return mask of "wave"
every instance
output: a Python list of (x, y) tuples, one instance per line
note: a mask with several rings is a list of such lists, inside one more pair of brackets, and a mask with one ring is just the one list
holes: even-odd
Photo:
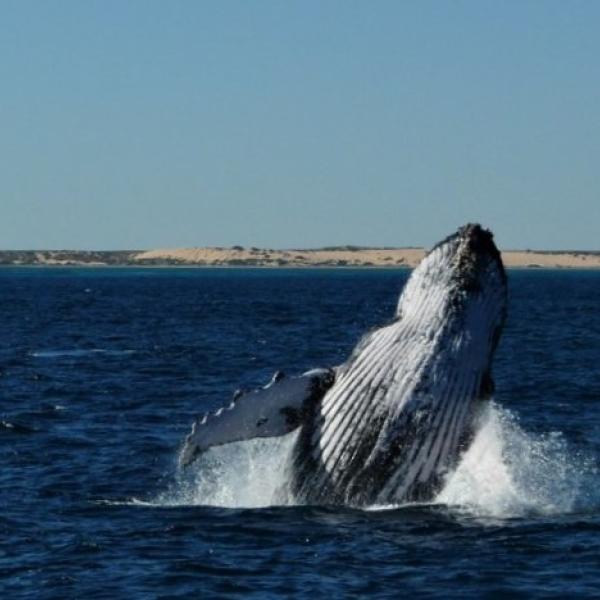
[[(535, 435), (522, 429), (515, 415), (492, 402), (481, 417), (477, 433), (468, 451), (463, 455), (457, 468), (447, 479), (442, 490), (430, 505), (447, 506), (450, 510), (477, 517), (509, 518), (530, 515), (562, 514), (596, 509), (600, 504), (600, 495), (594, 492), (597, 473), (596, 461), (571, 450), (562, 434), (557, 432)], [(149, 501), (134, 500), (134, 503), (164, 506), (201, 505), (234, 508), (252, 508), (295, 504), (287, 493), (289, 456), (298, 433), (294, 432), (278, 439), (257, 439), (214, 448), (190, 467), (178, 471), (172, 484), (166, 491)], [(407, 506), (371, 506), (367, 510), (399, 509)]]
[(31, 427), (12, 421), (0, 420), (0, 432), (9, 432), (19, 434), (25, 434), (36, 433), (37, 430)]
[(134, 354), (136, 350), (110, 350), (93, 348), (95, 349), (72, 349), (54, 350), (36, 351), (31, 353), (31, 356), (35, 358), (58, 358), (67, 357), (76, 358), (83, 357), (95, 354), (101, 354), (111, 356), (122, 356)]

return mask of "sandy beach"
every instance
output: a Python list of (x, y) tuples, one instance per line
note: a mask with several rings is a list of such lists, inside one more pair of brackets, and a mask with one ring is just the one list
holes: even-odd
[[(201, 265), (276, 266), (356, 266), (401, 267), (414, 268), (423, 257), (426, 251), (422, 248), (375, 249), (366, 249), (349, 247), (332, 249), (298, 250), (269, 250), (265, 249), (233, 247), (224, 248), (157, 249), (138, 253), (133, 258), (137, 263), (157, 263), (170, 262), (178, 264)], [(576, 252), (556, 252), (510, 251), (501, 252), (504, 263), (507, 267), (532, 268), (600, 268), (600, 253)]]
[[(243, 267), (345, 267), (414, 268), (427, 252), (422, 248), (362, 248), (350, 246), (318, 249), (293, 249), (283, 250), (235, 247), (222, 247), (172, 248), (148, 250), (99, 251), (53, 250), (0, 251), (0, 265), (15, 266), (82, 266), (93, 267), (116, 266), (197, 266), (216, 267), (220, 266)], [(559, 268), (600, 269), (600, 252), (574, 252), (520, 251), (507, 250), (502, 252), (503, 263), (510, 268)]]

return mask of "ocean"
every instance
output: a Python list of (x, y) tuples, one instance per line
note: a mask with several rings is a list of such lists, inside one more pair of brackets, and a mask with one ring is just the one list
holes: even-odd
[(483, 417), (476, 438), (438, 496), (427, 505), (374, 506), (364, 511), (341, 506), (274, 506), (277, 490), (286, 477), (285, 458), (295, 436), (225, 446), (182, 472), (177, 465), (178, 452), (195, 416), (227, 404), (236, 388), (264, 385), (277, 369), (294, 375), (310, 368), (342, 363), (365, 330), (389, 321), (409, 271), (368, 269), (2, 268), (0, 272), (0, 598), (306, 598), (333, 597), (582, 598), (600, 596), (600, 365), (600, 271), (509, 270), (509, 317), (494, 363), (495, 397)]

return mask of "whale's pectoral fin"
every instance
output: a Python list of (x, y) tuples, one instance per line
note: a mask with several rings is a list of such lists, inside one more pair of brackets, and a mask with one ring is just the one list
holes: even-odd
[(194, 423), (191, 433), (187, 436), (180, 456), (180, 464), (184, 466), (190, 464), (198, 456), (212, 447), (259, 437), (277, 437), (293, 431), (303, 423), (309, 413), (312, 406), (321, 399), (334, 380), (335, 374), (333, 369), (314, 369), (296, 377), (286, 377), (282, 372), (277, 372), (269, 384), (262, 388), (246, 392), (237, 392), (229, 406), (220, 409), (213, 413), (208, 413)]

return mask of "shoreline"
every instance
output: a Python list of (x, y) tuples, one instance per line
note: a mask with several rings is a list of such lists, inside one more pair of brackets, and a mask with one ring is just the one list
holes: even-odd
[[(252, 248), (248, 249), (238, 246), (229, 248), (191, 248), (119, 251), (0, 251), (0, 267), (65, 268), (137, 268), (144, 267), (167, 268), (194, 268), (317, 269), (322, 268), (349, 269), (413, 269), (426, 254), (423, 248), (362, 248), (350, 246), (303, 250), (281, 250)], [(510, 250), (502, 252), (502, 258), (506, 269), (569, 269), (592, 270), (600, 269), (600, 252), (590, 251), (526, 251)]]
[[(287, 265), (282, 267), (266, 265), (171, 265), (94, 265), (73, 263), (60, 265), (26, 264), (14, 265), (0, 264), (0, 271), (9, 271), (21, 269), (36, 271), (67, 271), (71, 269), (79, 269), (89, 271), (106, 271), (111, 270), (118, 271), (139, 270), (150, 271), (154, 270), (207, 271), (332, 271), (385, 271), (389, 272), (400, 271), (411, 271), (416, 267), (400, 266), (385, 267), (376, 265), (340, 267), (333, 265), (306, 266), (300, 265)], [(576, 267), (524, 265), (510, 266), (504, 265), (505, 271), (554, 271), (591, 272), (600, 271), (600, 266)]]

